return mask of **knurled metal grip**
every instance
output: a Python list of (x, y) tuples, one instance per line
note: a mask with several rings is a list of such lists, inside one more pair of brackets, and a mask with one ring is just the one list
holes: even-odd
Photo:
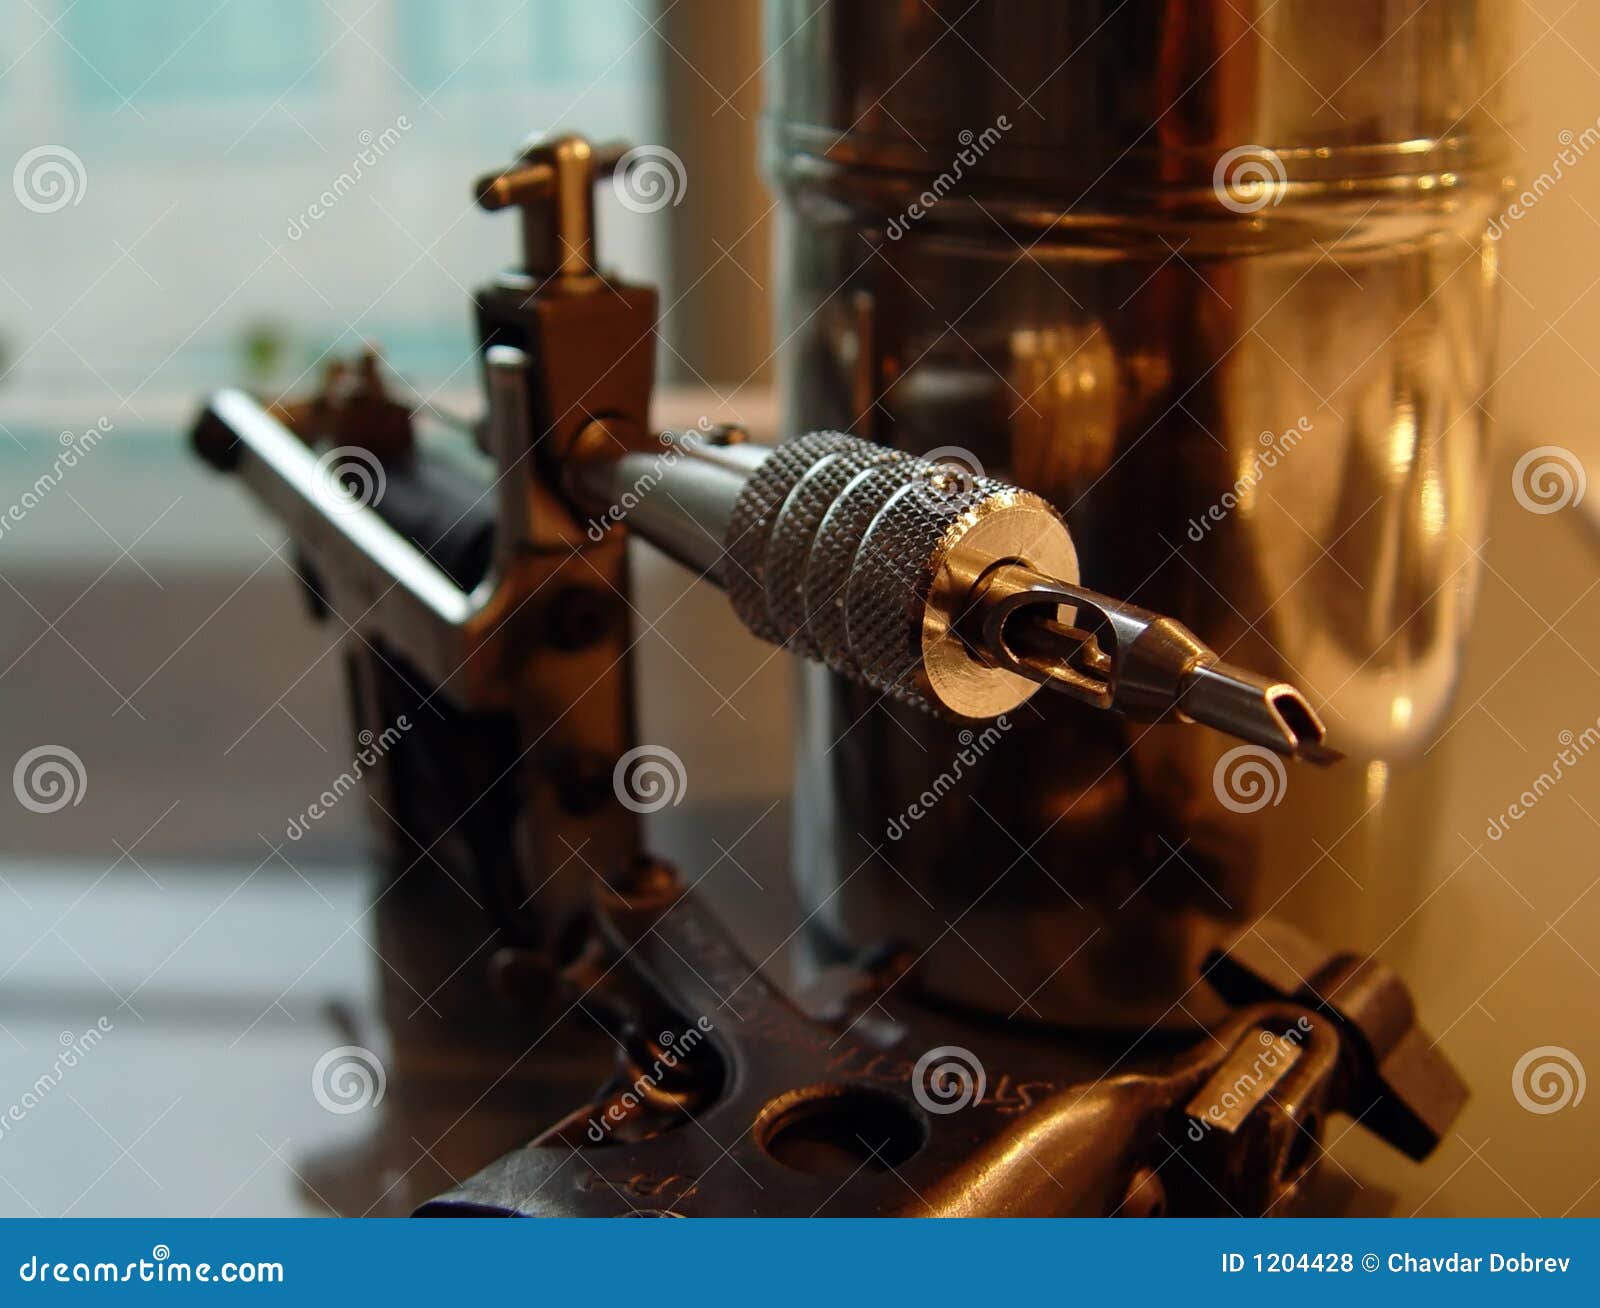
[(780, 508), (796, 482), (819, 458), (853, 439), (840, 433), (823, 432), (806, 435), (777, 447), (745, 485), (734, 505), (724, 540), (724, 554), (716, 577), (726, 592), (736, 613), (754, 635), (777, 644), (785, 639), (769, 617), (765, 582), (768, 543)]
[[(855, 553), (844, 595), (847, 638), (861, 680), (913, 703), (924, 699), (923, 627), (935, 576), (944, 559), (948, 536), (959, 536), (969, 517), (991, 498), (1015, 492), (1002, 483), (917, 459), (906, 471), (908, 479), (889, 496), (873, 518)], [(1054, 514), (1040, 501), (1044, 513)]]
[(824, 515), (804, 564), (804, 587), (807, 624), (820, 659), (835, 670), (858, 680), (862, 672), (850, 649), (847, 625), (846, 592), (862, 540), (887, 499), (904, 484), (905, 468), (897, 463), (865, 470), (850, 480)]
[(994, 563), (1018, 559), (1072, 584), (1078, 579), (1075, 552), (1063, 523), (1047, 503), (1030, 493), (953, 465), (930, 462), (837, 433), (819, 433), (781, 446), (751, 478), (736, 501), (727, 534), (721, 579), (741, 618), (754, 634), (823, 661), (838, 671), (918, 707), (968, 717), (989, 717), (1015, 707), (1035, 693), (1037, 683), (977, 659), (951, 629), (974, 583)]
[(828, 512), (855, 478), (869, 468), (906, 461), (908, 456), (889, 448), (861, 441), (823, 456), (802, 474), (778, 511), (767, 553), (766, 592), (769, 615), (780, 638), (799, 654), (815, 658), (822, 656), (822, 648), (808, 623), (806, 577), (817, 535)]

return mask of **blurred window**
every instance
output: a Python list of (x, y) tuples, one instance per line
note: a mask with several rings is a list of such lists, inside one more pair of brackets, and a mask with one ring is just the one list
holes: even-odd
[[(470, 203), (472, 177), (509, 159), (527, 134), (562, 129), (649, 142), (657, 130), (654, 48), (644, 0), (475, 0), (474, 4), (419, 0), (28, 0), (0, 17), (0, 157), (14, 185), (0, 212), (0, 242), (12, 255), (0, 271), (0, 416), (11, 452), (109, 417), (122, 437), (145, 435), (172, 452), (198, 394), (215, 385), (244, 381), (265, 390), (313, 384), (329, 351), (348, 353), (375, 338), (419, 395), (464, 391), (474, 380), (470, 289), (515, 255), (515, 220), (476, 212)], [(605, 260), (634, 276), (658, 277), (663, 229), (601, 198)]]

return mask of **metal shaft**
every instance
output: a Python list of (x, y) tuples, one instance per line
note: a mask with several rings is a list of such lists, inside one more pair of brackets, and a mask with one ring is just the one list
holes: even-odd
[(1042, 685), (1139, 720), (1199, 722), (1291, 756), (1331, 762), (1317, 715), (1296, 688), (1228, 664), (1177, 621), (1078, 586), (1076, 552), (1060, 515), (1035, 494), (955, 466), (912, 457), (844, 434), (825, 431), (776, 447), (712, 444), (692, 435), (667, 439), (661, 452), (580, 461), (573, 478), (574, 495), (720, 584), (750, 631), (920, 708), (965, 718), (986, 719), (1016, 708)]

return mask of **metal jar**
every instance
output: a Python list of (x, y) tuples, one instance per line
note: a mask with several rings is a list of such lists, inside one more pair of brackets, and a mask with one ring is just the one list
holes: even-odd
[(951, 2), (892, 4), (773, 0), (766, 169), (781, 195), (780, 387), (787, 431), (841, 428), (915, 452), (940, 450), (1040, 492), (1068, 514), (1086, 584), (1179, 617), (1228, 658), (1291, 678), (1311, 694), (1346, 762), (1319, 773), (1193, 728), (1127, 726), (1041, 694), (989, 734), (904, 710), (817, 667), (802, 673), (795, 852), (804, 898), (823, 937), (842, 950), (900, 941), (932, 993), (982, 1013), (1082, 1027), (1181, 1026), (1208, 1019), (1217, 1003), (1201, 981), (1207, 953), (1224, 933), (1264, 911), (1302, 920), (1333, 943), (1379, 945), (1425, 865), (1438, 750), (1476, 586), (1498, 247), (1487, 236), (1507, 169), (1500, 97), (1511, 49), (1508, 6), (1474, 0)]

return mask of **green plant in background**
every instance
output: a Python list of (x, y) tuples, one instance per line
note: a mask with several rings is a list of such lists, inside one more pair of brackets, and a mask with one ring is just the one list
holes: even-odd
[(290, 350), (291, 339), (289, 331), (279, 322), (267, 320), (261, 320), (244, 325), (238, 339), (239, 372), (245, 384), (257, 388), (267, 388), (280, 377)]

